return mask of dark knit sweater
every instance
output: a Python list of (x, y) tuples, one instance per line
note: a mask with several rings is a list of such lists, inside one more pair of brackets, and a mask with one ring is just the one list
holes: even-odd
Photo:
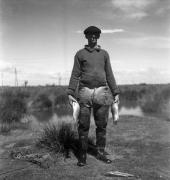
[(116, 83), (112, 70), (108, 53), (105, 50), (101, 49), (98, 45), (97, 47), (92, 49), (88, 46), (84, 46), (86, 47), (82, 49), (77, 52), (74, 59), (74, 64), (69, 84), (67, 92), (69, 96), (70, 95), (71, 95), (75, 97), (75, 91), (77, 87), (78, 83), (80, 88), (82, 87), (95, 88), (108, 85), (113, 95), (119, 94), (119, 90), (116, 84)]

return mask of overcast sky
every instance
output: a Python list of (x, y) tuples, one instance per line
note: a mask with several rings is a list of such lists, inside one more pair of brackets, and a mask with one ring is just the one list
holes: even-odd
[(112, 67), (118, 84), (149, 83), (170, 83), (170, 28), (169, 24), (170, 16), (170, 0), (0, 0), (0, 65), (1, 81), (5, 85), (14, 85), (15, 76), (14, 75), (14, 70), (16, 67), (18, 77), (19, 85), (22, 85), (26, 79), (29, 85), (33, 85), (58, 84), (59, 72), (62, 78), (62, 83), (67, 83), (68, 79), (64, 79), (70, 76), (73, 64), (75, 53), (87, 43), (82, 32), (87, 26), (94, 25), (102, 29), (102, 33), (98, 43), (102, 48), (107, 50), (110, 56)]

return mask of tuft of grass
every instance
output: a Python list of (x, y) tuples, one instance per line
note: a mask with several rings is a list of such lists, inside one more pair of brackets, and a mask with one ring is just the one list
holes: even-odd
[[(45, 148), (56, 153), (62, 153), (65, 157), (69, 157), (69, 152), (72, 151), (77, 158), (79, 158), (80, 152), (80, 144), (77, 132), (71, 123), (62, 122), (62, 123), (55, 125), (57, 124), (52, 123), (45, 126), (40, 137), (38, 138), (37, 143), (38, 146), (41, 147)], [(96, 152), (96, 147), (94, 144), (94, 138), (90, 137), (88, 140), (88, 153), (94, 155), (98, 152)]]
[(50, 124), (46, 125), (43, 129), (43, 131), (37, 142), (37, 145), (40, 146), (44, 147), (52, 151), (59, 152), (60, 150), (60, 145), (58, 139), (58, 131), (57, 127), (53, 124)]
[(68, 155), (69, 151), (72, 150), (77, 150), (78, 146), (78, 140), (77, 136), (76, 131), (74, 131), (71, 124), (69, 123), (64, 122), (60, 124), (47, 124), (44, 128), (41, 135), (38, 139), (37, 144), (38, 146), (47, 148), (48, 149), (57, 153), (62, 153), (66, 155)]

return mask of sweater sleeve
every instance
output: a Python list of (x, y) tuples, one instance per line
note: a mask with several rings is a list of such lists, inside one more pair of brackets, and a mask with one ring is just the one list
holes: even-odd
[(79, 80), (81, 73), (79, 60), (77, 52), (74, 58), (74, 63), (70, 79), (69, 84), (67, 91), (68, 96), (69, 95), (73, 95), (71, 96), (75, 97), (75, 92), (78, 85)]
[(114, 77), (110, 61), (110, 59), (109, 55), (106, 51), (105, 58), (106, 58), (105, 65), (106, 77), (107, 83), (113, 95), (114, 96), (120, 93), (119, 89), (116, 84), (115, 77)]

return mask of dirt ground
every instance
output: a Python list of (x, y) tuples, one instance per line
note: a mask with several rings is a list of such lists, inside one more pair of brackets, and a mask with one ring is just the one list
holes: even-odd
[[(76, 167), (77, 160), (73, 154), (71, 154), (71, 158), (67, 159), (63, 157), (58, 157), (57, 162), (48, 169), (44, 169), (35, 164), (24, 161), (12, 159), (9, 156), (9, 152), (16, 146), (27, 146), (33, 144), (38, 134), (29, 130), (13, 130), (10, 135), (0, 135), (0, 179), (5, 180), (51, 180), (62, 179), (66, 180), (69, 179), (78, 180), (83, 179), (110, 180), (108, 179), (121, 180), (127, 179), (134, 180), (166, 180), (170, 179), (170, 122), (162, 118), (154, 117), (121, 116), (117, 126), (112, 125), (111, 119), (109, 120), (107, 134), (107, 151), (111, 153), (111, 157), (113, 160), (112, 164), (107, 165), (99, 161), (92, 156), (88, 154), (87, 161), (87, 166), (83, 167)], [(108, 177), (104, 175), (109, 171), (119, 171), (132, 174), (136, 177), (131, 178), (119, 177)]]

